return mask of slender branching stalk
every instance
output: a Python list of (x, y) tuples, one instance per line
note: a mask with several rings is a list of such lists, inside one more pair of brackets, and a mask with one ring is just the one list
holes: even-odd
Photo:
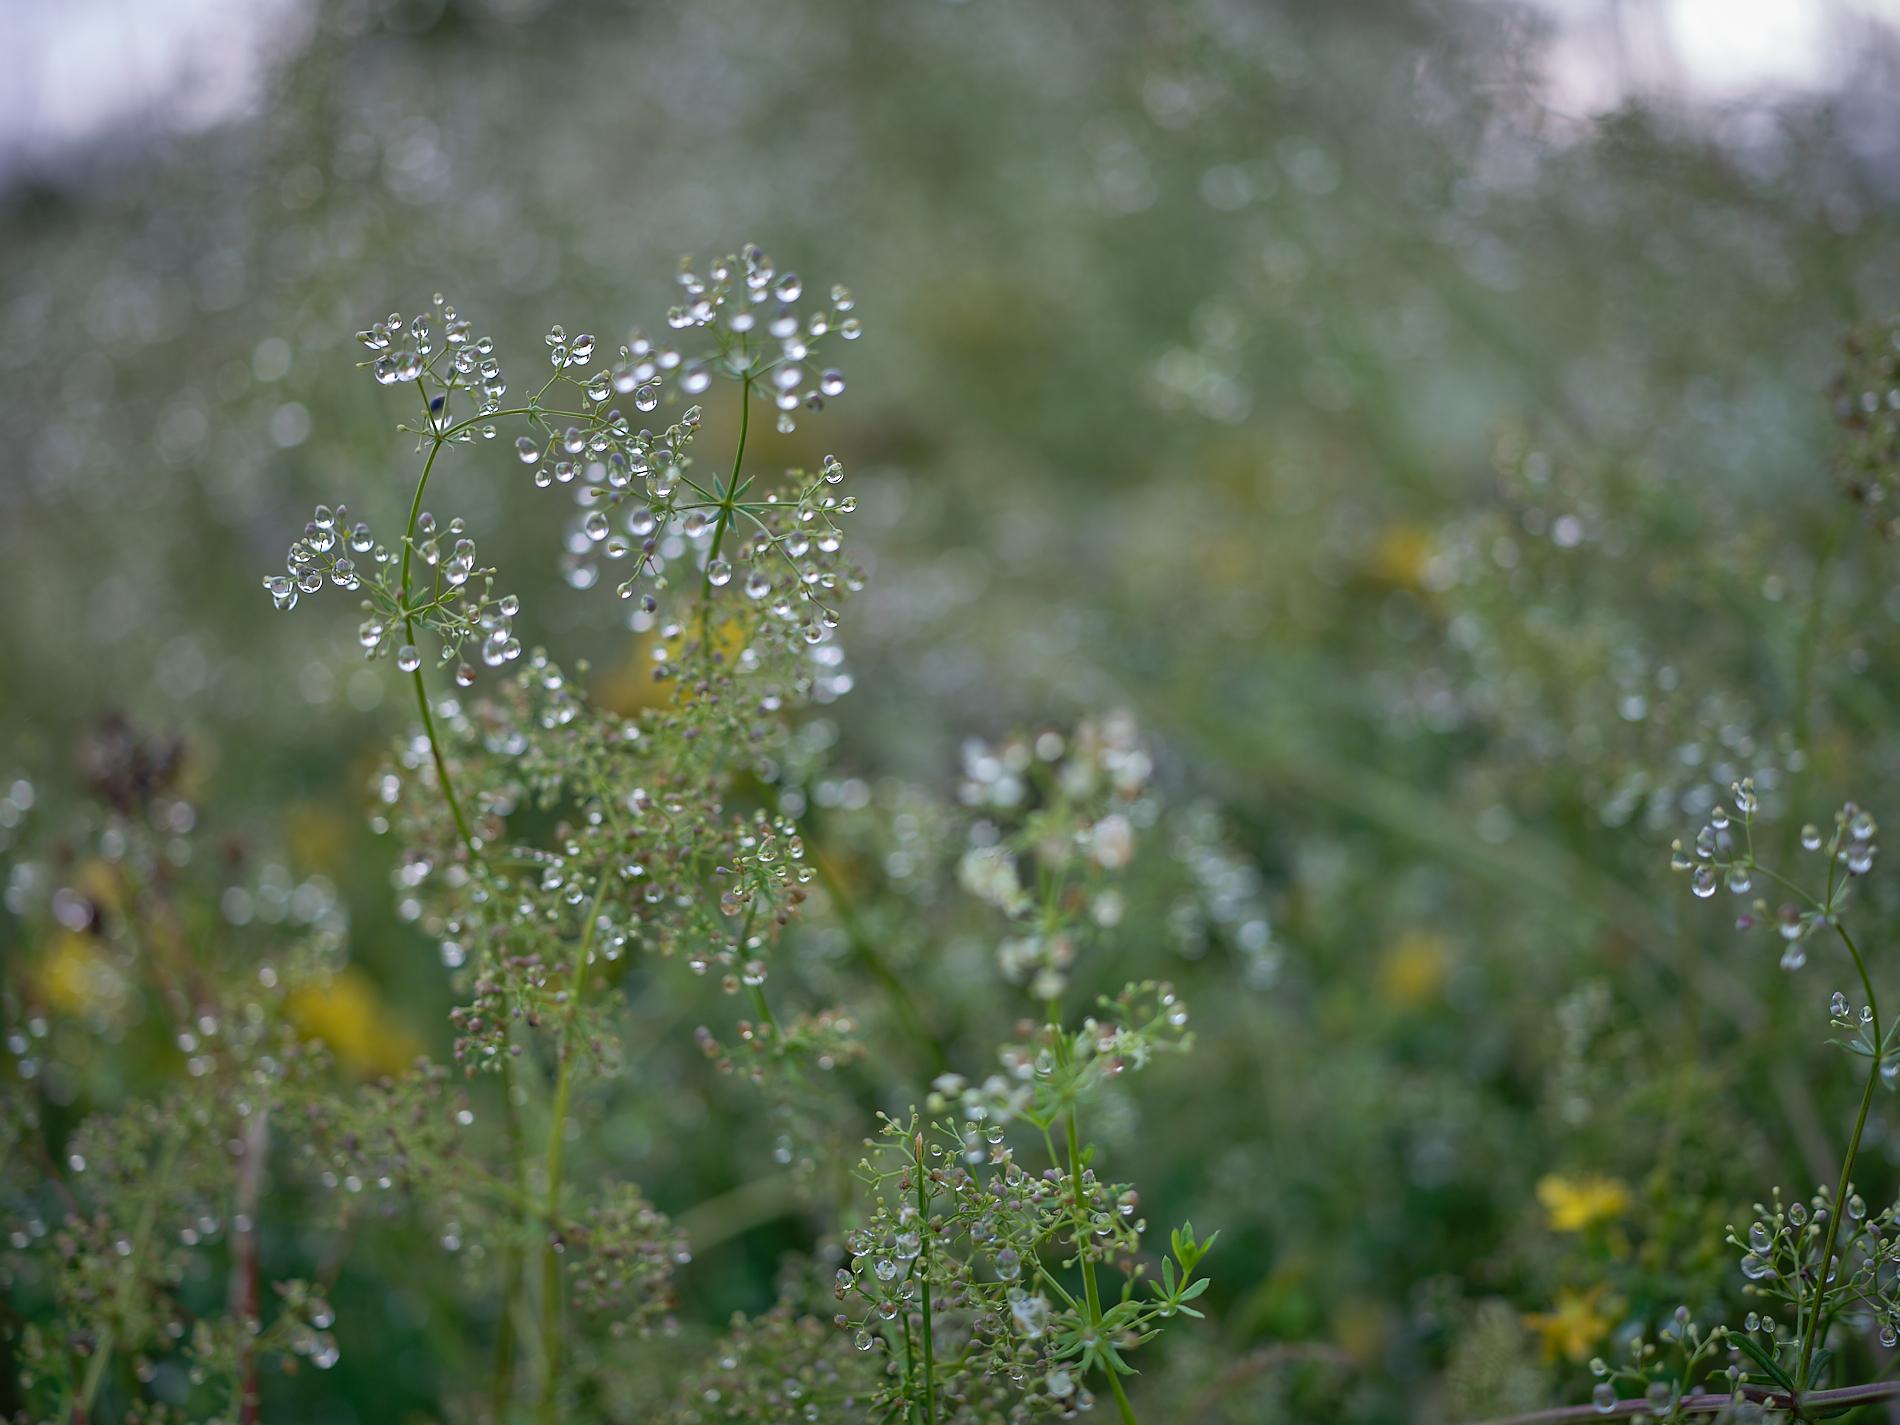
[(589, 959), (606, 889), (604, 874), (589, 904), (572, 971), (567, 1011), (560, 1033), (557, 1073), (551, 1110), (546, 1151), (544, 1220), (546, 1236), (542, 1257), (542, 1349), (543, 1371), (539, 1416), (546, 1425), (552, 1425), (560, 1418), (560, 1388), (563, 1363), (561, 1201), (564, 1146), (574, 1083), (573, 1070), (585, 991), (590, 975)]
[[(1817, 1300), (1827, 1281), (1841, 1222), (1846, 1215), (1853, 1173), (1876, 1087), (1885, 1063), (1879, 1052), (1869, 1055), (1868, 1069), (1855, 1122), (1843, 1159), (1840, 1176), (1832, 1203), (1819, 1260), (1822, 1280), (1816, 1282)], [(1884, 1044), (1876, 994), (1863, 957), (1844, 924), (1834, 918), (1833, 927), (1852, 958), (1867, 999), (1873, 1044)], [(1801, 1345), (1796, 1380), (1806, 1386), (1815, 1347), (1826, 1325), (1818, 1308), (1809, 1311)]]

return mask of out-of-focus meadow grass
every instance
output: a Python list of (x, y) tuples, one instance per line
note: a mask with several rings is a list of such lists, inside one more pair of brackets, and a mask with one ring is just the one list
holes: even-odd
[[(789, 266), (850, 280), (868, 331), (823, 429), (764, 441), (767, 464), (853, 450), (871, 577), (847, 634), (857, 689), (825, 714), (874, 811), (953, 786), (961, 739), (1126, 706), (1153, 740), (1170, 797), (1208, 805), (1208, 838), (1144, 874), (1101, 981), (1166, 972), (1196, 1007), (1197, 1049), (1120, 1102), (1102, 1137), (1140, 1163), (1154, 1216), (1223, 1230), (1207, 1324), (1173, 1334), (1138, 1386), (1163, 1420), (1441, 1419), (1588, 1395), (1587, 1360), (1624, 1328), (1740, 1300), (1720, 1231), (1770, 1185), (1826, 1179), (1856, 1088), (1819, 1044), (1837, 965), (1788, 976), (1669, 878), (1667, 846), (1746, 773), (1794, 825), (1850, 797), (1889, 808), (1900, 763), (1893, 556), (1836, 488), (1832, 393), (1845, 329), (1900, 307), (1900, 164), (1890, 52), (1876, 49), (1821, 97), (1632, 102), (1596, 119), (1558, 112), (1538, 79), (1548, 25), (1498, 5), (702, 3), (686, 6), (319, 5), (250, 113), (202, 132), (136, 135), (13, 177), (0, 203), (0, 688), (7, 774), (31, 777), (41, 812), (74, 799), (79, 734), (112, 713), (186, 737), (190, 786), (219, 836), (283, 845), (294, 873), (333, 880), (350, 917), (353, 970), (308, 1016), (360, 1073), (448, 1043), (448, 992), (433, 952), (391, 914), (390, 849), (363, 829), (367, 772), (411, 712), (385, 678), (349, 661), (347, 598), (286, 624), (256, 584), (317, 500), (399, 517), (411, 465), (350, 333), (439, 289), (521, 350), (553, 319), (615, 339), (664, 301), (677, 256), (757, 239)], [(343, 1356), (324, 1393), (284, 1392), (273, 1420), (431, 1419), (461, 1365), (442, 1326), (463, 1287), (429, 1256), (401, 1220), (382, 1227), (336, 1289)], [(523, 638), (589, 654), (597, 694), (637, 704), (646, 652), (607, 600), (560, 589), (560, 511), (498, 450), (458, 464), (452, 497), (524, 588)], [(753, 1179), (774, 1127), (742, 1090), (689, 1081), (694, 1004), (651, 1010), (648, 1109), (613, 1126), (659, 1204), (679, 1212)], [(842, 813), (824, 846), (950, 1049), (986, 1050), (1007, 1018), (975, 926), (907, 899), (886, 847)], [(769, 1302), (777, 1259), (811, 1240), (800, 1215), (740, 1204), (685, 1283), (685, 1332)], [(27, 943), (0, 917), (8, 962), (74, 1018), (75, 1096), (156, 1071), (86, 1025), (88, 984), (71, 945)], [(929, 1047), (885, 1025), (883, 1107), (909, 1102), (936, 1071)], [(836, 974), (835, 932), (814, 924), (797, 943), (814, 984)], [(1900, 1138), (1876, 1121), (1867, 1176), (1893, 1187)], [(285, 1275), (324, 1245), (316, 1229), (269, 1239)]]

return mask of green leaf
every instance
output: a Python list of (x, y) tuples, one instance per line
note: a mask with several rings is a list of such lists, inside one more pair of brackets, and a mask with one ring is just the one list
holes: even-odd
[(1792, 1379), (1766, 1352), (1762, 1347), (1749, 1336), (1739, 1333), (1731, 1333), (1726, 1339), (1753, 1360), (1777, 1385), (1790, 1392), (1794, 1392), (1796, 1388)]

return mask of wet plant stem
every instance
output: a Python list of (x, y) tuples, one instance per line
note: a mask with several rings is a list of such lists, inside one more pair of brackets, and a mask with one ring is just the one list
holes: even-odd
[[(497, 1332), (491, 1402), (496, 1420), (503, 1419), (514, 1394), (517, 1347), (514, 1309), (522, 1291), (524, 1275), (523, 1246), (518, 1236), (510, 1236), (504, 1256), (504, 1284)], [(525, 1202), (528, 1197), (519, 1113), (514, 1098), (514, 1077), (511, 1059), (504, 1053), (501, 1057), (501, 1091), (504, 1102), (504, 1122), (510, 1161), (516, 1169), (516, 1184)]]
[(1814, 1306), (1808, 1313), (1795, 1380), (1805, 1389), (1810, 1383), (1809, 1374), (1813, 1354), (1823, 1329), (1821, 1305), (1840, 1224), (1851, 1187), (1853, 1173), (1876, 1085), (1881, 1075), (1883, 1038), (1877, 999), (1862, 954), (1842, 923), (1834, 920), (1833, 927), (1849, 951), (1867, 997), (1873, 1050), (1856, 1121), (1844, 1156), (1838, 1185), (1832, 1202), (1817, 1271)]
[[(498, 1419), (514, 1393), (516, 1346), (513, 1306), (521, 1291), (524, 1275), (523, 1249), (519, 1240), (510, 1242), (504, 1254), (504, 1288), (495, 1349), (495, 1372), (490, 1395)], [(429, 408), (427, 389), (417, 380), (431, 432), (430, 447), (413, 494), (402, 546), (400, 581), (405, 643), (415, 646), (412, 568), (416, 530), (426, 489), (436, 459), (453, 430)], [(458, 798), (436, 728), (420, 663), (410, 675), (439, 787), (470, 862), (479, 862), (482, 858)], [(521, 1150), (522, 1138), (511, 1063), (504, 1055), (501, 1068), (503, 1114), (511, 1160), (516, 1166), (518, 1183), (526, 1198), (525, 1165)]]
[(559, 1239), (559, 1218), (565, 1133), (572, 1098), (575, 1039), (589, 973), (588, 964), (606, 886), (604, 873), (591, 901), (576, 955), (558, 1053), (559, 1057), (546, 1152), (545, 1242), (542, 1259), (542, 1346), (543, 1368), (540, 1417), (544, 1425), (555, 1425), (559, 1418), (559, 1388), (563, 1360), (561, 1326), (561, 1255)]
[(930, 1251), (931, 1240), (927, 1188), (928, 1178), (925, 1160), (923, 1135), (919, 1132), (914, 1139), (916, 1170), (916, 1204), (919, 1217), (918, 1230), (921, 1246), (918, 1264), (921, 1270), (921, 1323), (924, 1402), (923, 1417), (924, 1425), (936, 1425), (937, 1418), (934, 1373), (935, 1366)]
[[(1084, 1185), (1077, 1111), (1072, 1106), (1066, 1120), (1067, 1149), (1074, 1197), (1074, 1224), (1077, 1254), (1084, 1286), (1085, 1299), (1091, 1325), (1100, 1335), (1103, 1315), (1094, 1262), (1088, 1255), (1086, 1212), (1084, 1208)], [(1125, 1425), (1139, 1425), (1116, 1368), (1110, 1364), (1104, 1369), (1121, 1418)]]
[[(1086, 1210), (1078, 1107), (1071, 1097), (1065, 1119), (1066, 1148), (1073, 1195), (1071, 1222), (1077, 1261), (1082, 1276), (1087, 1313), (1091, 1327), (1101, 1336), (1103, 1315), (1094, 1262), (1088, 1254), (1089, 1227)], [(1047, 1025), (1053, 1035), (1058, 1062), (1065, 1068), (1071, 1066), (1071, 1042), (1063, 1029), (1059, 1003), (1053, 996), (1046, 1004)], [(1112, 1359), (1103, 1364), (1123, 1425), (1139, 1425)], [(1044, 923), (1051, 926), (1061, 889), (1061, 880), (1053, 880), (1045, 893)], [(1062, 1166), (1045, 1128), (1045, 1142), (1058, 1170)]]
[[(404, 535), (400, 569), (400, 581), (405, 641), (411, 648), (415, 645), (414, 612), (410, 604), (412, 592), (411, 571), (416, 529), (420, 516), (423, 497), (435, 462), (446, 439), (429, 407), (427, 391), (418, 379), (417, 386), (423, 397), (425, 414), (431, 428), (431, 445), (415, 489)], [(461, 840), (473, 859), (477, 851), (450, 776), (436, 731), (421, 668), (419, 664), (411, 673), (421, 719), (436, 769), (440, 786)]]

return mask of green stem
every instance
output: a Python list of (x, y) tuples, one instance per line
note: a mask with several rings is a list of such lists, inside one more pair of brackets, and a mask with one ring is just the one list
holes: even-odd
[(750, 948), (751, 933), (758, 907), (756, 899), (748, 908), (738, 936), (738, 951), (741, 958), (739, 972), (762, 1028), (766, 1030), (776, 1045), (780, 1042), (780, 1030), (762, 985), (752, 983), (745, 974), (746, 956)]
[[(432, 444), (414, 492), (404, 536), (400, 569), (400, 583), (405, 643), (415, 645), (414, 612), (409, 606), (412, 590), (411, 571), (415, 533), (427, 484), (434, 464), (444, 442), (443, 437), (431, 412)], [(419, 663), (411, 674), (420, 714), (443, 795), (452, 815), (459, 837), (472, 858), (478, 853), (455, 791), (435, 727), (421, 668)], [(429, 406), (427, 393), (418, 378), (418, 389), (422, 391), (426, 414)]]
[(112, 1356), (115, 1344), (115, 1331), (108, 1325), (100, 1334), (89, 1362), (80, 1393), (73, 1403), (71, 1419), (74, 1425), (82, 1425), (89, 1420), (92, 1405), (102, 1385), (106, 1368)]
[(917, 1174), (916, 1200), (919, 1217), (921, 1284), (921, 1324), (924, 1372), (925, 1425), (936, 1425), (937, 1415), (934, 1382), (934, 1338), (931, 1296), (932, 1287), (930, 1267), (930, 1230), (923, 1134), (918, 1133), (914, 1141)]
[[(517, 1345), (514, 1315), (515, 1305), (522, 1291), (524, 1272), (524, 1250), (519, 1236), (511, 1236), (505, 1250), (502, 1307), (495, 1350), (495, 1368), (491, 1394), (494, 1419), (504, 1420), (515, 1390)], [(525, 1200), (528, 1196), (518, 1107), (514, 1100), (514, 1077), (511, 1059), (505, 1052), (501, 1057), (501, 1090), (504, 1103), (503, 1114), (510, 1160), (516, 1167), (518, 1185)]]
[(540, 1413), (544, 1425), (555, 1425), (559, 1418), (559, 1389), (562, 1360), (561, 1317), (561, 1265), (558, 1238), (565, 1129), (573, 1095), (573, 1040), (588, 978), (588, 962), (607, 883), (603, 872), (589, 908), (575, 960), (566, 1013), (561, 1032), (559, 1058), (546, 1153), (546, 1195), (544, 1213), (547, 1236), (542, 1262), (543, 1315), (542, 1320), (543, 1374)]
[(777, 1021), (761, 986), (747, 983), (747, 988), (756, 1013), (760, 1016), (761, 1026), (768, 1030), (775, 1041), (779, 1039), (780, 1033)]
[(726, 529), (730, 526), (731, 515), (739, 488), (742, 463), (748, 437), (749, 423), (751, 375), (741, 378), (741, 416), (732, 470), (726, 487), (719, 500), (721, 515), (716, 523), (707, 563), (718, 556)]
[[(523, 1242), (511, 1239), (504, 1255), (504, 1288), (495, 1351), (495, 1370), (491, 1393), (497, 1419), (501, 1419), (515, 1391), (517, 1345), (514, 1309), (521, 1294), (525, 1272)], [(446, 403), (440, 420), (431, 409), (427, 388), (418, 377), (417, 385), (431, 432), (432, 442), (413, 494), (402, 545), (400, 585), (405, 643), (416, 645), (414, 620), (420, 609), (412, 606), (412, 565), (416, 530), (428, 481), (445, 441), (463, 426), (448, 427)], [(410, 673), (419, 713), (442, 793), (460, 839), (472, 862), (482, 858), (460, 803), (437, 732), (420, 664)], [(518, 1107), (514, 1095), (514, 1077), (510, 1060), (504, 1055), (501, 1068), (501, 1088), (507, 1141), (525, 1214), (532, 1217)]]
[(910, 1407), (906, 1414), (913, 1417), (916, 1413), (916, 1370), (915, 1347), (910, 1322), (910, 1314), (906, 1310), (900, 1316), (905, 1353), (905, 1393), (910, 1402)]
[[(1099, 1336), (1101, 1332), (1102, 1310), (1094, 1264), (1088, 1253), (1087, 1233), (1088, 1225), (1084, 1205), (1084, 1180), (1079, 1142), (1078, 1111), (1072, 1106), (1066, 1120), (1067, 1147), (1074, 1199), (1073, 1214), (1077, 1256), (1081, 1270), (1090, 1323)], [(1139, 1425), (1120, 1379), (1120, 1374), (1111, 1363), (1106, 1368), (1109, 1384), (1124, 1425)]]
[(1874, 1049), (1855, 1124), (1843, 1160), (1839, 1183), (1832, 1203), (1818, 1266), (1815, 1303), (1806, 1324), (1796, 1379), (1804, 1389), (1809, 1384), (1808, 1371), (1823, 1325), (1822, 1305), (1835, 1243), (1851, 1186), (1852, 1175), (1877, 1082), (1881, 1074), (1883, 1040), (1876, 996), (1862, 954), (1841, 922), (1834, 921), (1834, 928), (1851, 955), (1866, 995)]
[(467, 822), (455, 792), (434, 723), (420, 667), (412, 673), (419, 712), (445, 801), (450, 810), (460, 839), (472, 858), (478, 854)]
[(710, 656), (710, 619), (712, 594), (711, 569), (720, 552), (724, 538), (731, 524), (735, 501), (740, 487), (740, 476), (749, 430), (750, 392), (752, 378), (749, 372), (741, 380), (741, 416), (731, 474), (719, 500), (719, 513), (708, 552), (702, 589), (701, 642), (703, 651)]

